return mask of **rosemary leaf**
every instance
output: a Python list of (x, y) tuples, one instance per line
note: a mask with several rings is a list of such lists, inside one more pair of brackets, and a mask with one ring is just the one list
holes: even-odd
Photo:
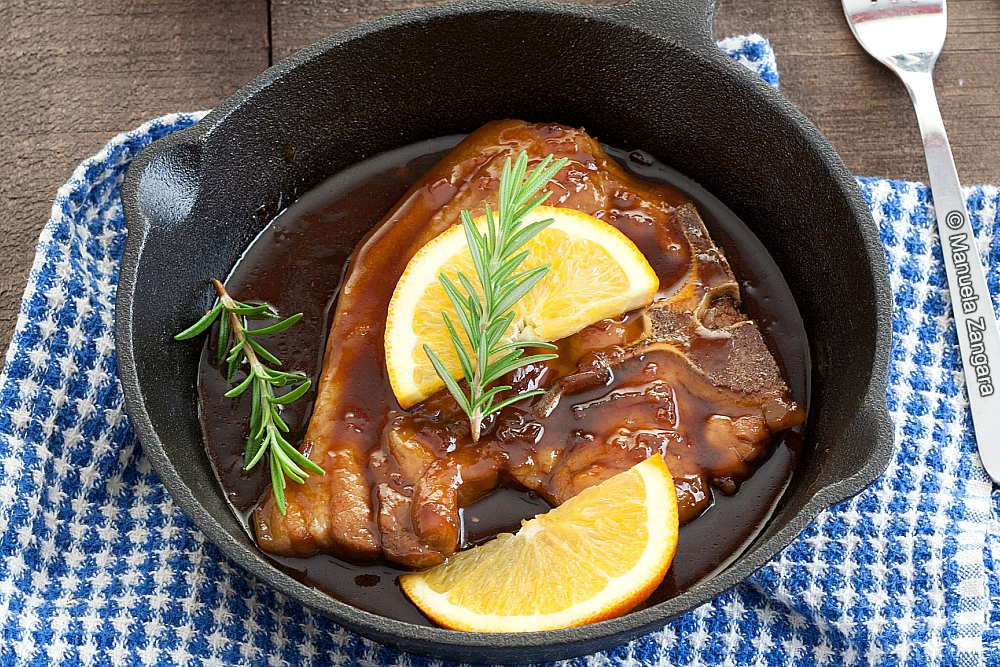
[(278, 409), (272, 403), (271, 410), (271, 417), (273, 422), (277, 427), (280, 431), (288, 433), (289, 428), (284, 421), (283, 421), (278, 413)]
[[(280, 463), (276, 464), (272, 463), (271, 470), (272, 488), (275, 495), (276, 503), (283, 516), (287, 510), (284, 497), (285, 479), (284, 470)], [(270, 451), (275, 451), (275, 447), (269, 447)], [(272, 460), (275, 458), (272, 454)], [(265, 443), (265, 447), (269, 443)]]
[(502, 401), (494, 406), (494, 410), (497, 411), (502, 410), (503, 408), (528, 398), (544, 394), (546, 392), (542, 390), (532, 390), (511, 397)]
[(311, 385), (311, 381), (307, 380), (287, 393), (281, 396), (272, 399), (272, 403), (280, 405), (284, 405), (292, 402), (300, 397), (308, 390)]
[(463, 411), (468, 415), (474, 410), (469, 400), (461, 389), (457, 382), (447, 370), (436, 353), (433, 352), (429, 345), (425, 344), (424, 349), (432, 364), (439, 375), (445, 383), (450, 392), (454, 397)]
[(256, 378), (251, 374), (246, 377), (245, 380), (235, 387), (224, 394), (225, 397), (232, 398), (241, 394), (250, 386), (251, 382)]
[(222, 310), (222, 303), (218, 303), (203, 316), (194, 324), (174, 337), (178, 341), (191, 338), (201, 333), (213, 323)]
[(295, 324), (303, 315), (301, 312), (271, 326), (258, 329), (246, 330), (246, 334), (253, 336), (267, 335), (279, 332), (284, 330)]
[(463, 370), (463, 375), (470, 378), (474, 373), (472, 361), (469, 357), (461, 340), (450, 319), (445, 312), (442, 311), (442, 315), (451, 340), (458, 357), (461, 366)]
[(281, 364), (280, 360), (264, 348), (257, 342), (251, 338), (246, 338), (245, 343), (251, 347), (257, 354), (269, 363), (277, 365)]
[(510, 308), (528, 293), (544, 276), (550, 265), (542, 265), (517, 275), (501, 288), (494, 297), (497, 301), (496, 308), (500, 313)]
[(263, 317), (274, 316), (269, 314), (269, 305), (266, 303), (256, 306), (252, 306), (234, 301), (234, 307), (227, 309), (234, 314), (246, 317)]
[[(230, 318), (228, 312), (221, 318), (217, 343), (217, 363), (220, 364), (226, 359), (226, 351), (229, 339), (230, 331)], [(223, 305), (220, 300), (219, 305)]]

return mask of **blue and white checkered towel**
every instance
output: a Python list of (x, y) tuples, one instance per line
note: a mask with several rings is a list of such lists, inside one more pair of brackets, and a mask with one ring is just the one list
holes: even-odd
[[(118, 263), (126, 235), (118, 191), (129, 161), (151, 141), (196, 122), (203, 114), (178, 114), (157, 119), (112, 140), (99, 154), (83, 163), (59, 193), (40, 241), (0, 384), (0, 665), (341, 665), (419, 667), (438, 663), (379, 646), (299, 607), (230, 564), (173, 504), (143, 453), (128, 420), (116, 374), (113, 310)], [(888, 400), (895, 427), (896, 453), (885, 475), (861, 495), (822, 513), (792, 545), (746, 582), (654, 633), (612, 651), (568, 662), (578, 666), (715, 665), (1000, 665), (1000, 533), (997, 522), (997, 498), (976, 454), (941, 252), (928, 190), (919, 184), (862, 178), (858, 181), (871, 206), (885, 246), (895, 298), (893, 350)], [(993, 243), (1000, 195), (994, 186), (966, 190), (992, 293), (1000, 296), (1000, 243)], [(722, 41), (723, 49), (776, 85), (777, 75), (769, 45), (759, 36)]]

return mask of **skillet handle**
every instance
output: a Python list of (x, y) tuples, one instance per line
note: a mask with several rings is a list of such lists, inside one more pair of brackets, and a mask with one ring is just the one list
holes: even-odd
[(873, 381), (865, 400), (847, 427), (841, 438), (843, 457), (824, 470), (817, 482), (824, 487), (822, 493), (824, 506), (831, 506), (853, 497), (869, 486), (884, 473), (894, 453), (894, 430), (888, 407), (883, 374), (882, 379)]
[(135, 188), (137, 200), (142, 203), (138, 212), (151, 227), (169, 227), (183, 222), (191, 211), (199, 191), (200, 143), (186, 140), (182, 132), (160, 140), (154, 149), (151, 158), (130, 166), (126, 181), (127, 187)]
[(627, 3), (613, 8), (621, 18), (639, 27), (656, 33), (703, 55), (717, 56), (721, 53), (713, 38), (712, 21), (717, 0), (631, 0)]

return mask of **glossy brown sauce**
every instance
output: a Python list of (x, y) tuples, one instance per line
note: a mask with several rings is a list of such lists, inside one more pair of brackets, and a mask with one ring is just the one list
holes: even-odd
[[(453, 136), (412, 145), (370, 159), (334, 176), (299, 199), (271, 223), (245, 253), (226, 283), (231, 293), (243, 300), (267, 301), (285, 315), (303, 311), (304, 317), (290, 330), (268, 337), (265, 345), (284, 361), (284, 369), (302, 371), (314, 379), (313, 390), (282, 413), (291, 428), (290, 442), (300, 442), (308, 424), (334, 302), (339, 291), (343, 269), (364, 232), (345, 239), (344, 228), (367, 230), (376, 224), (399, 198), (462, 137)], [(756, 320), (787, 381), (793, 400), (808, 406), (808, 348), (800, 317), (778, 269), (757, 240), (737, 218), (694, 183), (638, 151), (628, 153), (605, 147), (610, 156), (642, 179), (672, 186), (680, 192), (676, 201), (694, 200), (717, 244), (724, 249), (741, 283), (744, 309)], [(802, 425), (774, 440), (770, 454), (732, 496), (715, 493), (713, 503), (703, 514), (681, 528), (677, 555), (662, 585), (646, 604), (652, 604), (680, 593), (736, 556), (762, 526), (787, 483), (796, 460)], [(200, 367), (201, 416), (210, 454), (227, 497), (244, 520), (268, 488), (265, 465), (248, 472), (241, 469), (249, 412), (249, 400), (222, 398), (227, 383), (213, 363), (214, 337), (209, 336)], [(355, 606), (388, 617), (421, 624), (431, 624), (402, 594), (394, 580), (401, 570), (387, 563), (356, 565), (326, 554), (305, 558), (271, 558), (285, 571)], [(482, 542), (499, 532), (516, 530), (521, 521), (549, 508), (545, 501), (533, 494), (503, 488), (461, 511), (464, 545)], [(638, 225), (622, 230), (636, 242), (666, 286), (675, 283), (687, 268), (687, 249), (662, 243), (649, 226)], [(351, 387), (350, 395), (370, 414), (383, 414), (389, 407), (381, 367), (366, 375), (371, 381)]]

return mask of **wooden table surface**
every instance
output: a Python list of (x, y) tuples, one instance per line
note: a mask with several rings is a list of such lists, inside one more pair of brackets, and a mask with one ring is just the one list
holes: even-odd
[[(113, 136), (159, 114), (211, 108), (272, 63), (329, 34), (373, 18), (431, 2), (427, 0), (7, 0), (0, 4), (0, 237), (0, 346), (7, 347), (40, 230), (47, 220), (56, 189), (68, 179), (79, 162), (98, 151)], [(776, 52), (783, 93), (820, 127), (855, 174), (918, 180), (927, 179), (915, 118), (903, 87), (892, 74), (865, 54), (850, 34), (838, 0), (719, 0), (714, 24), (717, 38), (757, 31), (770, 40)], [(995, 0), (951, 0), (948, 39), (935, 71), (937, 91), (962, 183), (1000, 183), (1000, 2)]]

